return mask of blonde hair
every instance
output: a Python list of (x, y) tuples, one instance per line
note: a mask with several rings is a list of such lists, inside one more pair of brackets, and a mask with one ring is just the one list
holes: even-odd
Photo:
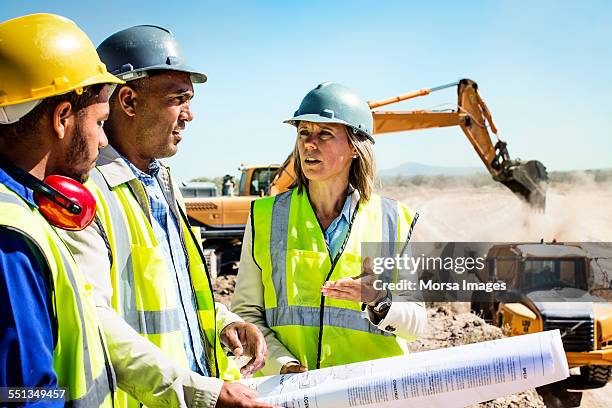
[[(375, 158), (372, 143), (367, 137), (360, 132), (354, 133), (351, 128), (344, 126), (347, 132), (349, 143), (355, 148), (357, 157), (353, 159), (350, 168), (348, 181), (351, 186), (359, 191), (361, 199), (367, 202), (370, 198), (374, 188), (374, 183), (376, 168)], [(296, 178), (291, 187), (298, 187), (298, 193), (302, 193), (308, 186), (308, 180), (304, 174), (301, 165), (297, 138), (293, 152), (293, 162)]]

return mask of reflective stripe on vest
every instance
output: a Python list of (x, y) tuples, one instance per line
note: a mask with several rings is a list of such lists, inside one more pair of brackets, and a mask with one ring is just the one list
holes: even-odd
[[(58, 380), (58, 386), (68, 388), (66, 406), (79, 407), (112, 406), (111, 395), (115, 389), (115, 380), (113, 371), (105, 357), (107, 353), (95, 312), (95, 307), (91, 301), (85, 310), (79, 289), (82, 278), (76, 279), (80, 273), (71, 262), (64, 243), (52, 228), (40, 214), (3, 185), (0, 184), (0, 204), (4, 208), (0, 217), (0, 225), (18, 232), (36, 246), (46, 262), (53, 279), (53, 297), (61, 307), (60, 311), (53, 308), (57, 317), (58, 337), (54, 352), (54, 367)], [(73, 348), (74, 339), (82, 339), (79, 350)], [(95, 358), (96, 368), (91, 366)], [(96, 377), (92, 374), (95, 369)], [(75, 309), (69, 310), (72, 305)]]
[(410, 236), (415, 218), (407, 207), (395, 201), (375, 195), (367, 202), (361, 201), (355, 210), (346, 239), (338, 255), (332, 260), (325, 242), (323, 233), (306, 193), (298, 195), (297, 188), (273, 197), (258, 199), (252, 204), (253, 258), (262, 271), (266, 323), (292, 354), (310, 368), (349, 363), (365, 359), (386, 357), (403, 354), (405, 342), (373, 325), (362, 311), (360, 303), (321, 297), (320, 287), (327, 281), (360, 275), (362, 269), (361, 242), (375, 242), (381, 256), (395, 256), (404, 240)]
[[(320, 307), (301, 306), (297, 305), (290, 306), (285, 305), (265, 310), (266, 320), (269, 326), (286, 326), (293, 325), (319, 327), (320, 323)], [(392, 336), (392, 334), (380, 330), (365, 319), (361, 311), (327, 306), (324, 306), (323, 323), (326, 326), (332, 326), (387, 336)]]

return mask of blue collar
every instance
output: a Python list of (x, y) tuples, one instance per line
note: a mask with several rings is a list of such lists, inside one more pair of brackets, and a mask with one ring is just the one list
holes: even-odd
[(24, 200), (33, 207), (38, 208), (38, 207), (34, 200), (33, 194), (33, 190), (26, 186), (20, 183), (13, 178), (0, 167), (0, 182), (6, 186), (11, 190), (17, 194)]
[(134, 175), (142, 182), (148, 185), (152, 183), (159, 172), (161, 166), (159, 161), (155, 159), (152, 160), (149, 165), (149, 174), (144, 172), (139, 169), (125, 157), (119, 153), (119, 155), (124, 161), (128, 166)]

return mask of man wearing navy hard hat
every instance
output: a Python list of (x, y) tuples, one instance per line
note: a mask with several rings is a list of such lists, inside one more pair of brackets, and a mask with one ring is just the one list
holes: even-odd
[[(119, 395), (122, 406), (156, 405), (175, 406), (228, 406), (263, 407), (268, 405), (255, 402), (256, 393), (247, 387), (231, 382), (262, 368), (266, 352), (265, 338), (254, 325), (243, 321), (220, 304), (215, 303), (199, 241), (191, 230), (180, 191), (172, 180), (169, 169), (159, 160), (176, 154), (186, 126), (194, 117), (189, 104), (194, 95), (193, 84), (206, 83), (207, 77), (187, 64), (178, 42), (169, 30), (158, 26), (140, 25), (117, 32), (102, 42), (97, 50), (108, 71), (127, 82), (115, 91), (110, 102), (110, 117), (104, 126), (110, 145), (101, 151), (96, 167), (91, 173), (89, 187), (97, 198), (99, 222), (84, 231), (71, 235), (68, 241), (81, 268), (87, 271), (96, 289), (96, 301), (117, 376), (117, 384), (126, 392)], [(232, 350), (235, 356), (250, 356), (248, 363), (241, 369), (224, 352), (223, 345)]]

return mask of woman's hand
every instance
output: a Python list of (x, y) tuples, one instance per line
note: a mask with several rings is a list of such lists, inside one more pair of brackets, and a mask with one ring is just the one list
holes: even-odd
[(380, 278), (373, 273), (371, 259), (367, 256), (363, 262), (363, 270), (361, 275), (351, 278), (345, 278), (334, 281), (329, 281), (320, 289), (324, 296), (342, 300), (348, 300), (362, 302), (372, 306), (377, 304), (376, 303), (386, 295), (386, 290), (378, 290), (374, 288), (374, 281)]

